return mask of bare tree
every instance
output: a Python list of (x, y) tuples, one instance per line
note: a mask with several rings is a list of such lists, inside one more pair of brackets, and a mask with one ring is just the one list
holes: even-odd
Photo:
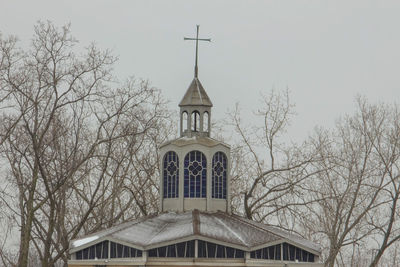
[(110, 226), (138, 215), (156, 211), (155, 196), (158, 189), (154, 180), (158, 175), (157, 154), (151, 154), (150, 147), (154, 147), (164, 140), (157, 135), (162, 131), (167, 131), (168, 115), (159, 92), (146, 82), (131, 78), (121, 85), (112, 75), (112, 67), (116, 59), (109, 51), (100, 51), (93, 44), (88, 47), (85, 54), (78, 56), (74, 53), (74, 47), (77, 42), (70, 34), (69, 25), (58, 29), (50, 23), (38, 22), (30, 51), (24, 51), (16, 47), (14, 38), (1, 42), (1, 60), (0, 79), (0, 86), (3, 93), (1, 125), (9, 126), (2, 133), (2, 155), (7, 164), (7, 184), (15, 188), (16, 197), (1, 195), (2, 201), (8, 203), (8, 212), (12, 214), (20, 229), (20, 244), (16, 266), (28, 266), (33, 249), (43, 266), (52, 266), (61, 261), (66, 267), (68, 242), (79, 235)]
[[(336, 128), (331, 131), (319, 130), (311, 141), (321, 160), (313, 164), (314, 170), (321, 170), (307, 187), (306, 193), (304, 195), (309, 201), (318, 200), (311, 205), (304, 206), (308, 209), (303, 211), (304, 225), (322, 235), (327, 241), (325, 245), (327, 253), (325, 261), (326, 266), (342, 265), (347, 266), (350, 262), (342, 261), (340, 255), (346, 250), (353, 250), (353, 256), (361, 253), (356, 251), (361, 245), (376, 236), (377, 227), (371, 227), (375, 222), (384, 220), (386, 228), (381, 230), (389, 235), (396, 218), (386, 215), (393, 212), (393, 203), (396, 207), (396, 198), (397, 185), (393, 183), (398, 175), (397, 165), (398, 161), (398, 143), (400, 139), (395, 135), (398, 128), (398, 121), (388, 118), (388, 109), (383, 106), (369, 105), (365, 99), (358, 98), (358, 112), (353, 116), (347, 116), (338, 122)], [(374, 260), (372, 267), (376, 265), (386, 246), (391, 244), (389, 240), (383, 239), (382, 246)], [(386, 196), (389, 189), (390, 201)]]
[(302, 185), (313, 173), (309, 172), (308, 165), (315, 160), (312, 153), (303, 146), (289, 145), (284, 145), (280, 139), (285, 132), (289, 124), (293, 106), (290, 102), (288, 91), (276, 94), (273, 90), (270, 95), (263, 97), (263, 108), (256, 113), (263, 120), (263, 127), (244, 125), (240, 116), (240, 111), (237, 105), (231, 117), (232, 123), (240, 141), (233, 150), (233, 163), (234, 169), (233, 178), (234, 188), (241, 188), (234, 196), (233, 201), (240, 203), (236, 198), (243, 195), (243, 209), (247, 218), (276, 224), (282, 222), (281, 226), (287, 228), (289, 221), (283, 222), (286, 213), (290, 211), (290, 207), (304, 204), (301, 198), (296, 197)]
[(386, 250), (400, 239), (399, 208), (400, 185), (399, 168), (400, 117), (397, 106), (372, 105), (361, 97), (357, 99), (358, 111), (354, 116), (346, 116), (337, 123), (335, 128), (331, 130), (318, 129), (312, 137), (301, 145), (283, 145), (279, 139), (286, 130), (292, 110), (287, 93), (283, 95), (272, 93), (264, 99), (264, 109), (256, 113), (263, 118), (263, 127), (254, 127), (242, 122), (238, 105), (231, 118), (236, 132), (240, 140), (232, 150), (232, 172), (233, 191), (232, 206), (235, 211), (244, 212), (248, 218), (275, 224), (318, 242), (323, 248), (323, 260), (326, 266), (378, 266)]
[(374, 254), (370, 267), (378, 266), (381, 259), (388, 248), (400, 240), (400, 144), (400, 115), (398, 105), (373, 105), (369, 104), (364, 100), (360, 100), (360, 108), (362, 112), (362, 118), (364, 122), (368, 127), (368, 134), (369, 140), (372, 144), (378, 167), (385, 176), (385, 186), (380, 193), (379, 200), (382, 204), (379, 209), (375, 210), (367, 216), (367, 221), (374, 231), (374, 234), (371, 239), (375, 239), (377, 246), (373, 248)]

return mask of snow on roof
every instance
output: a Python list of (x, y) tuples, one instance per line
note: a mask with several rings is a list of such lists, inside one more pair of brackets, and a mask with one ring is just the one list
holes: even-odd
[(201, 235), (218, 240), (242, 246), (242, 247), (251, 248), (263, 244), (278, 240), (281, 237), (274, 235), (274, 234), (255, 227), (226, 213), (221, 212), (213, 213), (206, 213), (200, 212), (200, 231)]
[(99, 238), (99, 236), (91, 236), (77, 240), (72, 243), (73, 247), (78, 247), (84, 245), (93, 241)]
[(143, 247), (150, 246), (154, 244), (160, 243), (182, 238), (188, 236), (193, 235), (192, 218), (192, 214), (188, 212), (179, 214), (179, 213), (170, 212), (166, 213), (162, 213), (158, 216), (154, 217), (128, 228), (123, 229), (110, 235), (114, 238)]
[(142, 218), (138, 220), (125, 223), (120, 225), (71, 242), (71, 249), (76, 251), (78, 247), (86, 247), (91, 242), (101, 238), (103, 240), (108, 238), (112, 240), (120, 240), (133, 246), (146, 249), (164, 245), (166, 243), (173, 243), (178, 242), (183, 239), (189, 239), (196, 236), (201, 238), (202, 237), (230, 244), (248, 251), (252, 250), (263, 245), (267, 246), (271, 243), (281, 240), (287, 240), (290, 242), (301, 245), (303, 248), (319, 252), (321, 251), (320, 247), (312, 242), (304, 239), (302, 237), (288, 233), (275, 227), (269, 226), (243, 218), (237, 215), (229, 214), (221, 211), (215, 212), (206, 212), (195, 210), (181, 213), (171, 212), (167, 212)]
[(246, 218), (241, 217), (237, 215), (231, 215), (231, 216), (255, 226), (263, 229), (275, 235), (293, 242), (298, 244), (306, 248), (308, 248), (318, 252), (321, 252), (321, 248), (319, 245), (300, 236), (295, 234), (292, 234), (288, 232), (273, 226), (265, 225), (265, 224), (250, 220)]

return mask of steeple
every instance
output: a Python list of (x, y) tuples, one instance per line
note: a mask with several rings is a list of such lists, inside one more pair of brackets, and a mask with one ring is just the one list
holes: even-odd
[(160, 211), (187, 211), (191, 210), (208, 211), (219, 211), (230, 212), (230, 147), (226, 144), (210, 137), (210, 131), (211, 111), (212, 103), (201, 83), (198, 78), (198, 41), (203, 40), (210, 41), (210, 39), (199, 39), (198, 34), (199, 26), (197, 26), (197, 34), (196, 38), (185, 38), (185, 40), (196, 40), (195, 76), (179, 105), (180, 109), (180, 137), (174, 140), (168, 141), (160, 146), (160, 154), (162, 158), (160, 166), (161, 171), (160, 184), (160, 190), (162, 193), (160, 197)]
[(211, 39), (203, 39), (199, 38), (199, 25), (196, 25), (197, 31), (196, 38), (184, 38), (184, 40), (192, 40), (196, 41), (195, 65), (194, 78), (179, 105), (180, 109), (180, 135), (189, 137), (196, 136), (210, 136), (210, 131), (211, 111), (212, 103), (201, 83), (198, 77), (198, 41), (211, 41)]

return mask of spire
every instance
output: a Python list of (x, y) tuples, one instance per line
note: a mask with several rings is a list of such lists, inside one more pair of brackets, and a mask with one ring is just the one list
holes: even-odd
[(203, 106), (212, 107), (213, 105), (205, 90), (200, 82), (198, 78), (195, 77), (191, 83), (179, 105), (180, 107), (187, 106)]
[(197, 29), (196, 38), (188, 38), (184, 37), (184, 40), (195, 40), (196, 42), (196, 47), (195, 62), (195, 66), (194, 77), (197, 78), (198, 78), (198, 41), (207, 41), (211, 42), (211, 39), (203, 39), (199, 38), (199, 25), (196, 25)]

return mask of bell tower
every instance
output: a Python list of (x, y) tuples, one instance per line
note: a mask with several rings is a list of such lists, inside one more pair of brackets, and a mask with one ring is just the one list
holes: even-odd
[(179, 105), (180, 109), (180, 136), (192, 137), (195, 136), (205, 136), (210, 137), (210, 132), (211, 110), (212, 104), (209, 98), (202, 85), (196, 76), (191, 83)]
[(198, 39), (199, 26), (197, 24), (197, 38), (184, 38), (184, 40), (196, 40), (196, 54), (194, 78), (179, 104), (180, 110), (180, 137), (160, 145), (161, 164), (160, 191), (160, 211), (184, 211), (197, 209), (204, 211), (215, 211), (219, 210), (230, 213), (230, 146), (211, 137), (211, 113), (212, 103), (198, 77), (198, 41), (211, 41), (211, 39)]

